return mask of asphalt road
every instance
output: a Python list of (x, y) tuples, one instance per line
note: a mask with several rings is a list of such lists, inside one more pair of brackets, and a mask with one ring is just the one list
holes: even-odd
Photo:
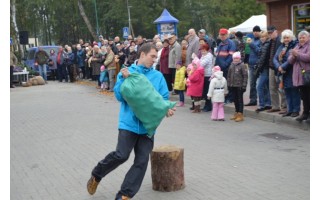
[[(106, 154), (115, 149), (117, 137), (117, 124), (119, 104), (111, 94), (101, 94), (93, 85), (74, 83), (60, 83), (51, 81), (45, 86), (19, 87), (10, 90), (10, 194), (11, 200), (112, 200), (119, 189), (126, 172), (132, 164), (134, 152), (128, 161), (116, 169), (102, 180), (95, 195), (91, 197), (86, 190), (86, 184), (92, 169)], [(186, 188), (175, 192), (158, 192), (152, 190), (150, 163), (143, 183), (139, 192), (133, 199), (138, 200), (195, 200), (199, 199), (220, 200), (306, 200), (310, 199), (310, 131), (281, 124), (269, 122), (247, 117), (244, 122), (238, 123), (228, 120), (221, 122), (210, 121), (210, 113), (192, 114), (187, 106), (178, 108), (174, 116), (163, 120), (155, 137), (155, 146), (167, 144), (176, 145), (184, 148), (184, 165)], [(230, 118), (231, 114), (226, 112), (226, 119)]]

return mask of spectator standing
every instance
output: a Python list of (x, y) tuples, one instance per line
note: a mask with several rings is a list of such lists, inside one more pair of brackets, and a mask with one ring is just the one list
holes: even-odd
[(167, 85), (169, 91), (172, 91), (172, 80), (169, 68), (169, 54), (170, 50), (169, 47), (169, 43), (168, 39), (165, 39), (163, 43), (163, 47), (161, 51), (161, 54), (159, 62), (160, 62), (160, 71), (163, 75), (166, 81)]
[(201, 65), (200, 60), (195, 56), (191, 64), (190, 63), (188, 67), (189, 69), (187, 83), (187, 95), (191, 97), (192, 101), (193, 101), (194, 109), (192, 109), (192, 113), (200, 113), (201, 111), (200, 107), (201, 105), (202, 95), (203, 91), (204, 79), (204, 69)]
[(184, 79), (185, 81), (186, 67), (184, 66), (182, 66), (182, 62), (181, 61), (177, 61), (176, 68), (175, 78), (174, 83), (174, 88), (175, 92), (179, 95), (179, 102), (178, 106), (181, 107), (185, 106), (184, 105), (184, 98), (185, 84)]
[(255, 69), (257, 65), (259, 52), (260, 52), (261, 41), (260, 40), (260, 34), (261, 30), (259, 26), (255, 26), (254, 28), (253, 26), (253, 33), (254, 37), (253, 40), (250, 38), (248, 38), (246, 42), (248, 43), (250, 48), (249, 63), (249, 70), (250, 88), (250, 92), (249, 97), (250, 101), (244, 106), (253, 106), (257, 105), (257, 91), (256, 86), (257, 78), (254, 74)]
[(58, 51), (57, 58), (57, 66), (58, 76), (59, 82), (62, 82), (64, 78), (65, 83), (66, 82), (68, 82), (68, 76), (65, 63), (65, 59), (67, 58), (67, 54), (64, 50), (62, 46), (60, 46)]
[[(224, 28), (221, 28), (219, 31), (219, 37), (221, 40), (217, 48), (217, 53), (215, 62), (215, 66), (219, 66), (223, 72), (223, 76), (227, 79), (228, 75), (228, 71), (229, 67), (232, 62), (232, 54), (235, 52), (236, 48), (234, 42), (230, 39), (228, 37), (228, 30)], [(225, 103), (232, 103), (233, 101), (233, 95), (231, 90), (229, 88), (229, 92), (227, 95), (225, 99)]]
[(181, 52), (181, 56), (182, 66), (186, 66), (186, 60), (187, 50), (188, 44), (187, 40), (183, 39), (181, 42), (181, 48), (182, 48)]
[(272, 108), (271, 105), (271, 101), (269, 89), (269, 67), (270, 47), (270, 43), (269, 36), (267, 32), (268, 31), (261, 31), (260, 36), (261, 45), (260, 50), (258, 57), (257, 66), (254, 72), (254, 76), (257, 77), (257, 89), (259, 104), (258, 108), (255, 110), (257, 113), (265, 110), (269, 110)]
[(102, 64), (102, 56), (100, 48), (99, 49), (98, 45), (94, 45), (93, 50), (93, 54), (91, 58), (91, 62), (90, 64), (92, 68), (92, 79), (93, 81), (97, 81), (97, 85), (96, 88), (99, 89), (101, 88), (101, 85), (99, 77), (100, 75), (100, 68)]
[(58, 80), (57, 73), (57, 55), (54, 50), (55, 49), (51, 49), (50, 52), (48, 65), (50, 70), (51, 70), (51, 80), (56, 81), (54, 80)]
[(13, 83), (13, 71), (15, 66), (17, 65), (18, 61), (18, 60), (14, 53), (11, 49), (10, 47), (10, 88), (15, 88), (15, 85)]
[(267, 27), (267, 29), (270, 39), (270, 53), (268, 65), (269, 65), (269, 88), (271, 101), (271, 105), (272, 109), (268, 110), (267, 112), (271, 113), (273, 112), (277, 112), (281, 110), (281, 108), (286, 108), (286, 101), (284, 93), (279, 91), (279, 81), (278, 72), (275, 68), (273, 62), (273, 58), (277, 50), (281, 44), (280, 37), (277, 30), (276, 30), (275, 26), (271, 25)]
[(204, 69), (204, 84), (203, 88), (202, 97), (205, 102), (205, 104), (203, 108), (202, 107), (202, 111), (207, 112), (211, 111), (212, 109), (212, 104), (211, 100), (207, 98), (207, 95), (210, 83), (210, 80), (209, 80), (212, 74), (213, 60), (213, 55), (209, 52), (210, 50), (209, 45), (206, 43), (200, 46), (201, 54), (200, 63), (201, 65)]
[(244, 108), (243, 101), (243, 94), (246, 90), (247, 82), (248, 78), (248, 74), (246, 65), (242, 62), (241, 61), (241, 53), (236, 51), (233, 55), (233, 61), (229, 69), (227, 81), (228, 87), (233, 91), (232, 93), (234, 96), (235, 114), (229, 119), (239, 122), (244, 120), (243, 109)]
[(186, 66), (188, 66), (192, 61), (192, 55), (193, 53), (197, 55), (199, 48), (199, 38), (196, 34), (195, 30), (193, 29), (189, 29), (187, 39), (188, 37), (188, 44), (186, 58)]
[(42, 47), (39, 47), (38, 50), (38, 52), (36, 52), (35, 57), (35, 66), (37, 66), (39, 70), (40, 76), (42, 76), (45, 81), (46, 84), (47, 82), (47, 64), (49, 57), (49, 55), (44, 51)]
[(114, 91), (115, 79), (116, 73), (115, 75), (116, 69), (115, 54), (113, 52), (110, 47), (109, 45), (108, 47), (106, 47), (107, 52), (107, 56), (103, 64), (107, 68), (109, 81), (109, 92), (113, 92)]
[[(168, 35), (169, 47), (169, 58), (168, 63), (169, 71), (171, 76), (171, 80), (170, 81), (173, 86), (174, 83), (175, 76), (176, 70), (176, 63), (179, 61), (181, 61), (181, 46), (178, 42), (175, 34), (174, 33), (169, 36)], [(172, 90), (172, 94), (175, 94), (174, 90)]]
[(212, 75), (210, 78), (210, 84), (207, 96), (208, 99), (211, 100), (213, 109), (212, 108), (211, 119), (214, 121), (225, 121), (224, 114), (224, 106), (225, 96), (227, 95), (228, 91), (227, 82), (225, 78), (223, 77), (223, 73), (220, 68), (219, 66), (216, 66), (212, 68)]
[(297, 87), (293, 85), (293, 66), (288, 62), (289, 53), (296, 45), (296, 39), (292, 31), (288, 29), (285, 29), (281, 34), (281, 39), (282, 45), (278, 48), (273, 60), (275, 66), (279, 73), (281, 73), (283, 77), (283, 80), (285, 93), (287, 104), (287, 112), (282, 115), (283, 117), (292, 116), (290, 117), (295, 117), (299, 116), (300, 108), (301, 101), (299, 91)]
[(303, 113), (297, 118), (295, 119), (300, 122), (301, 122), (310, 118), (310, 84), (308, 84), (304, 83), (303, 78), (303, 73), (307, 73), (308, 71), (310, 74), (310, 36), (309, 32), (305, 31), (301, 31), (300, 33), (299, 31), (298, 38), (299, 42), (297, 46), (292, 50), (289, 56), (288, 60), (290, 64), (293, 64), (293, 72), (292, 76), (293, 84), (294, 87), (298, 87), (303, 103)]

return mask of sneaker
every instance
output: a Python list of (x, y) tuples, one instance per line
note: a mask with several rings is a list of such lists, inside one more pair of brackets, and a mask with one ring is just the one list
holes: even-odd
[(180, 103), (176, 106), (180, 107), (183, 107), (184, 106), (184, 102), (178, 102)]
[(87, 190), (90, 195), (93, 195), (96, 191), (97, 187), (99, 183), (94, 176), (92, 176), (87, 183)]

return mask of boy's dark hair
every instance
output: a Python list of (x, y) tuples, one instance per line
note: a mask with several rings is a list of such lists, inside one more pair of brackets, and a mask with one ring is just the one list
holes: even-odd
[(157, 52), (156, 46), (153, 44), (148, 43), (144, 43), (139, 49), (138, 56), (139, 59), (141, 54), (143, 51), (146, 55), (147, 54), (152, 50), (150, 49), (155, 49)]

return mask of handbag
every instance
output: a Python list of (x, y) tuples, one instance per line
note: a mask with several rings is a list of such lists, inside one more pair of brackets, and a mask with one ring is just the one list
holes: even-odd
[(301, 65), (299, 61), (299, 67), (300, 67), (303, 80), (303, 85), (310, 85), (310, 70), (305, 70), (303, 67), (302, 69)]
[(307, 71), (303, 69), (301, 71), (303, 79), (303, 84), (306, 85), (310, 85), (310, 71), (311, 70)]

